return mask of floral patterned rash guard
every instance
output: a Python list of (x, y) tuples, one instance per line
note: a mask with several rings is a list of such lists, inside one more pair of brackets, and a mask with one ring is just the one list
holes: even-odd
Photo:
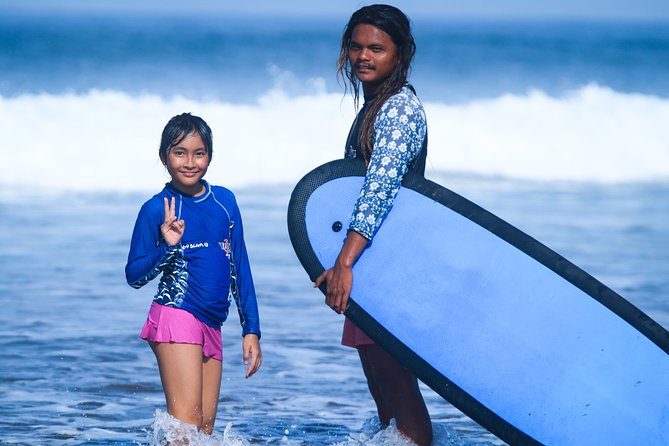
[[(427, 131), (426, 117), (423, 107), (415, 94), (409, 86), (405, 86), (397, 93), (389, 98), (383, 105), (377, 115), (374, 126), (375, 135), (371, 157), (364, 183), (354, 209), (349, 229), (358, 232), (370, 241), (392, 207), (394, 198), (399, 190), (402, 179), (408, 170), (411, 163), (418, 157), (423, 146)], [(347, 150), (346, 157), (356, 157), (356, 150)]]

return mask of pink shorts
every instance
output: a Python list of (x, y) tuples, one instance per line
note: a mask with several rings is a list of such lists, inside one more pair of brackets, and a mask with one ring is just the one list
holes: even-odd
[(347, 318), (345, 318), (344, 326), (343, 328), (342, 343), (343, 345), (355, 348), (366, 345), (372, 345), (376, 343), (370, 338), (352, 322)]
[(198, 344), (202, 346), (202, 353), (204, 357), (210, 357), (222, 362), (222, 340), (220, 328), (218, 329), (207, 325), (185, 310), (166, 306), (153, 302), (148, 313), (147, 320), (141, 332), (140, 337), (148, 341), (163, 343)]

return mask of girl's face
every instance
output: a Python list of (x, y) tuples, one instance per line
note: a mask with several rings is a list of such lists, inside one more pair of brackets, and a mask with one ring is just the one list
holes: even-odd
[(370, 24), (359, 24), (353, 30), (348, 50), (348, 59), (354, 75), (361, 81), (365, 95), (374, 94), (378, 88), (391, 74), (399, 62), (397, 54), (397, 47), (387, 33)]
[(180, 191), (186, 194), (195, 196), (203, 193), (205, 189), (203, 184), (200, 181), (206, 173), (209, 163), (209, 156), (201, 138), (197, 132), (193, 132), (188, 135), (177, 145), (170, 148), (167, 153), (166, 166), (169, 173), (172, 179), (171, 184)]

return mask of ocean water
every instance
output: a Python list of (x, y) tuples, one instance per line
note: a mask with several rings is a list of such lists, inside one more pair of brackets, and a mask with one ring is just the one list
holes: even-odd
[[(156, 156), (161, 129), (172, 115), (188, 110), (205, 118), (214, 130), (214, 155), (207, 179), (235, 190), (242, 212), (262, 318), (264, 364), (259, 374), (245, 381), (238, 322), (234, 312), (223, 328), (225, 354), (221, 398), (215, 437), (194, 439), (199, 445), (403, 445), (403, 441), (393, 429), (379, 433), (356, 353), (339, 345), (342, 318), (325, 307), (321, 294), (313, 289), (290, 247), (285, 222), (288, 199), (294, 183), (312, 167), (341, 156), (344, 139), (355, 112), (350, 98), (344, 98), (334, 75), (339, 36), (346, 17), (301, 23), (221, 17), (203, 18), (0, 14), (0, 151), (6, 167), (0, 180), (1, 230), (0, 283), (0, 444), (41, 445), (159, 445), (162, 433), (175, 423), (164, 414), (164, 398), (152, 352), (138, 336), (156, 284), (137, 291), (126, 286), (123, 273), (132, 226), (140, 205), (168, 180)], [(657, 23), (415, 22), (418, 51), (412, 79), (427, 110), (430, 136), (427, 176), (469, 198), (537, 238), (611, 287), (667, 328), (669, 322), (669, 26)], [(424, 386), (438, 445), (500, 445), (500, 441)]]

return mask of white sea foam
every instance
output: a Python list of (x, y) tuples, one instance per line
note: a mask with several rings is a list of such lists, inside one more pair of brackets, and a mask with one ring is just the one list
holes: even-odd
[[(113, 91), (92, 91), (83, 95), (25, 95), (12, 98), (0, 98), (0, 132), (4, 138), (0, 149), (5, 166), (0, 183), (5, 189), (18, 187), (82, 190), (141, 191), (158, 189), (168, 178), (156, 155), (162, 128), (171, 116), (186, 111), (202, 116), (214, 130), (214, 158), (207, 176), (211, 182), (236, 187), (255, 184), (293, 183), (316, 165), (342, 156), (344, 141), (354, 114), (351, 100), (336, 93), (316, 93), (305, 96), (288, 96), (280, 90), (272, 90), (254, 104), (194, 101), (182, 98), (167, 99), (151, 95), (135, 96)], [(523, 179), (616, 182), (669, 180), (669, 100), (650, 96), (620, 93), (595, 85), (590, 85), (558, 99), (536, 90), (521, 96), (507, 95), (492, 99), (453, 105), (426, 101), (430, 143), (427, 176), (439, 172), (457, 172), (479, 175), (495, 175)]]
[(610, 182), (669, 180), (669, 126), (665, 125), (669, 117), (669, 100), (634, 94), (623, 94), (594, 85), (589, 85), (562, 98), (550, 97), (537, 90), (523, 96), (506, 95), (493, 100), (477, 101), (459, 106), (450, 106), (442, 104), (427, 104), (430, 138), (429, 158), (436, 170), (449, 170), (539, 180), (566, 180)]
[(148, 446), (177, 445), (208, 446), (248, 446), (249, 442), (237, 434), (233, 433), (232, 423), (228, 423), (222, 434), (215, 431), (211, 436), (205, 434), (197, 430), (195, 426), (184, 423), (178, 420), (167, 413), (157, 409), (155, 412), (155, 417), (151, 428), (147, 433)]
[[(359, 433), (352, 433), (346, 441), (334, 444), (331, 446), (415, 446), (415, 443), (410, 440), (402, 434), (396, 427), (395, 419), (391, 419), (389, 427), (381, 428), (377, 415), (373, 417), (365, 421)], [(450, 426), (446, 423), (433, 423), (433, 444), (436, 446), (493, 446), (488, 442), (479, 442), (473, 443), (463, 438)]]

